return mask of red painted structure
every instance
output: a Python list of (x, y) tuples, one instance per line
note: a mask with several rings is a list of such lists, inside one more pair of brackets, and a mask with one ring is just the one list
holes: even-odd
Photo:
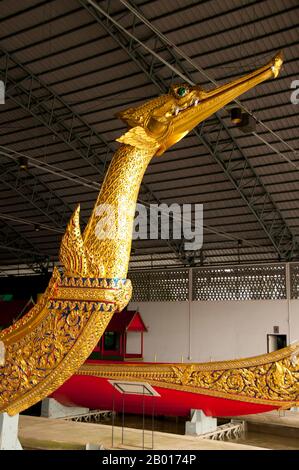
[[(132, 311), (126, 310), (121, 312), (121, 315), (115, 314), (112, 318), (105, 332), (97, 346), (94, 350), (91, 356), (92, 359), (109, 359), (118, 360), (143, 359), (143, 333), (147, 331), (147, 329), (138, 311)], [(127, 341), (129, 332), (140, 332), (140, 350), (133, 353), (127, 353)]]
[[(141, 414), (143, 409), (143, 400), (144, 402), (144, 409), (146, 414), (152, 414), (153, 410), (156, 415), (189, 417), (191, 409), (200, 409), (204, 411), (207, 416), (213, 416), (217, 417), (226, 416), (234, 416), (259, 413), (270, 411), (278, 407), (251, 403), (235, 400), (231, 400), (177, 390), (173, 390), (161, 387), (154, 386), (155, 391), (161, 396), (157, 397), (151, 397), (139, 395), (124, 395), (124, 408), (126, 413), (130, 413)], [(110, 384), (108, 379), (84, 375), (74, 375), (57, 390), (51, 396), (61, 403), (70, 406), (74, 405), (96, 409), (122, 411), (123, 401), (123, 395), (119, 392)], [(87, 361), (90, 363), (107, 366), (108, 361)]]

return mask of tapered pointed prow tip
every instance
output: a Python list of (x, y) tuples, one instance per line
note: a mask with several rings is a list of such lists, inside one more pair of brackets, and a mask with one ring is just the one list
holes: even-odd
[(274, 57), (272, 61), (273, 64), (271, 68), (273, 72), (274, 78), (275, 78), (278, 76), (282, 66), (283, 62), (283, 51), (279, 51)]

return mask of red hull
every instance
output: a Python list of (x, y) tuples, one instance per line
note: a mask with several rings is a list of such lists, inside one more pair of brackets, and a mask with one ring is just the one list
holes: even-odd
[[(207, 416), (213, 416), (217, 417), (228, 416), (235, 416), (249, 414), (253, 414), (270, 411), (278, 407), (244, 402), (235, 400), (231, 400), (204, 395), (169, 389), (154, 386), (154, 389), (159, 393), (160, 397), (143, 397), (139, 395), (124, 395), (124, 407), (125, 413), (141, 414), (143, 411), (143, 404), (145, 413), (151, 415), (154, 409), (155, 415), (174, 416), (190, 417), (190, 409), (200, 409), (204, 411)], [(121, 412), (123, 408), (123, 397), (108, 381), (108, 379), (84, 375), (74, 375), (57, 390), (51, 396), (61, 403), (69, 406), (73, 405), (85, 407), (92, 409), (113, 410)]]

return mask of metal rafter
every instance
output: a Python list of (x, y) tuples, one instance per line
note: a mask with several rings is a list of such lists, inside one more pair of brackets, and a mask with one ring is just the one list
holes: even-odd
[(31, 269), (35, 272), (41, 272), (47, 266), (49, 261), (49, 257), (41, 253), (27, 238), (17, 231), (10, 224), (5, 221), (1, 220), (0, 223), (0, 248), (6, 250), (13, 255), (16, 260), (20, 263), (24, 263)]
[[(51, 109), (49, 110), (46, 104), (50, 98), (50, 90), (45, 86), (21, 64), (14, 60), (11, 55), (0, 48), (0, 78), (5, 82), (6, 96), (27, 111), (40, 122), (47, 123), (48, 129), (51, 119), (59, 118), (54, 116), (54, 112), (55, 100), (57, 99), (56, 106), (58, 103), (58, 99), (57, 95), (53, 95), (52, 101), (50, 101)], [(16, 192), (24, 199), (59, 227), (64, 226), (73, 210), (70, 206), (65, 203), (62, 198), (58, 197), (54, 190), (48, 186), (45, 182), (27, 170), (27, 176), (32, 180), (29, 184), (27, 178), (19, 178), (20, 174), (17, 170), (17, 167), (11, 171), (3, 165), (2, 165), (0, 178), (4, 183)], [(42, 196), (37, 189), (40, 187), (44, 188), (46, 197)], [(13, 76), (17, 70), (18, 79), (14, 79)], [(6, 149), (7, 152), (14, 153), (11, 149)], [(5, 178), (9, 175), (9, 181)], [(68, 146), (74, 147), (73, 143)], [(71, 140), (73, 136), (69, 134)], [(74, 122), (75, 118), (71, 121)]]
[[(45, 182), (38, 178), (28, 170), (20, 170), (16, 164), (6, 165), (2, 163), (0, 166), (0, 179), (4, 185), (11, 189), (40, 213), (53, 223), (57, 228), (62, 228), (68, 220), (69, 216), (72, 212), (71, 207), (65, 204), (63, 200), (54, 193)], [(41, 186), (44, 190), (45, 197), (41, 194), (40, 190)]]
[[(99, 168), (95, 166), (92, 160), (95, 155), (91, 145), (92, 136), (97, 134), (91, 129), (83, 129), (89, 127), (64, 102), (29, 71), (12, 57), (9, 53), (0, 49), (0, 78), (5, 82), (6, 96), (31, 114), (36, 119), (43, 124), (71, 148), (78, 153), (98, 172)], [(7, 186), (19, 195), (28, 203), (58, 227), (62, 227), (66, 224), (73, 209), (61, 198), (42, 180), (28, 170), (25, 174), (19, 171), (17, 165), (13, 168), (2, 164), (0, 168), (0, 180)], [(82, 135), (75, 134), (74, 127), (81, 123)], [(105, 165), (102, 160), (97, 158), (97, 163), (101, 162), (103, 169)], [(107, 143), (104, 139), (101, 143), (107, 148)], [(43, 196), (40, 191), (41, 187), (45, 191)], [(70, 120), (70, 127), (65, 123)], [(101, 138), (97, 135), (97, 143)], [(5, 151), (13, 153), (9, 148)], [(56, 114), (56, 107), (60, 108)], [(17, 78), (14, 78), (17, 69)], [(27, 249), (27, 255), (31, 254)]]
[[(7, 52), (0, 48), (0, 76), (4, 82), (6, 87), (6, 96), (27, 111), (52, 132), (63, 142), (81, 156), (95, 170), (102, 175), (105, 171), (106, 165), (108, 158), (114, 151), (113, 147), (103, 136), (98, 133), (66, 103), (46, 85), (25, 67), (17, 61)], [(188, 259), (183, 256), (181, 250), (177, 250), (177, 245), (171, 242), (170, 247), (177, 255), (183, 264), (188, 263)], [(16, 68), (18, 71), (18, 79), (14, 78)], [(98, 151), (99, 148), (104, 149), (99, 155)], [(158, 197), (154, 199), (158, 202)]]
[[(58, 228), (57, 230), (65, 225), (72, 211), (70, 207), (49, 188), (47, 184), (42, 181), (35, 175), (28, 171), (25, 172), (19, 169), (17, 165), (6, 165), (2, 163), (0, 166), (0, 179), (3, 184), (19, 195), (34, 208), (40, 213), (45, 216)], [(25, 237), (19, 232), (6, 223), (1, 222), (0, 233), (0, 248), (5, 249), (11, 253), (19, 262), (25, 262), (29, 268), (36, 272), (42, 272), (45, 266), (49, 261), (47, 256), (37, 252), (36, 247)], [(41, 187), (45, 190), (46, 197), (42, 196), (39, 191)], [(15, 153), (7, 148), (4, 154), (2, 149), (2, 155), (7, 156), (6, 152)]]
[[(58, 95), (54, 92), (28, 69), (15, 59), (11, 54), (0, 48), (0, 77), (4, 81), (6, 90), (6, 96), (31, 114), (37, 120), (49, 129), (59, 140), (63, 142), (87, 162), (97, 173), (104, 174), (107, 156), (112, 149), (108, 142), (98, 133), (83, 119)], [(99, 145), (104, 151), (99, 155)]]
[[(287, 223), (264, 184), (235, 138), (224, 122), (220, 115), (216, 114), (217, 123), (212, 129), (208, 129), (209, 123), (204, 123), (198, 128), (194, 132), (209, 153), (218, 163), (253, 214), (267, 235), (281, 260), (292, 260), (299, 252), (298, 242)], [(199, 71), (189, 65), (187, 69), (182, 59), (160, 35), (155, 34), (147, 24), (143, 23), (142, 33), (146, 34), (147, 40), (146, 47), (136, 36), (136, 26), (140, 21), (140, 15), (136, 15), (134, 11), (138, 11), (137, 7), (130, 2), (133, 7), (126, 16), (126, 27), (122, 26), (120, 22), (109, 15), (112, 0), (106, 0), (104, 9), (103, 1), (100, 7), (97, 1), (89, 0), (77, 0), (85, 8), (128, 55), (157, 87), (164, 93), (168, 90), (169, 86), (161, 75), (161, 69), (166, 66), (172, 71), (172, 81), (177, 75), (192, 84), (191, 71)]]
[[(52, 174), (60, 178), (65, 179), (74, 183), (78, 185), (87, 187), (88, 189), (93, 188), (96, 190), (100, 190), (100, 184), (89, 179), (78, 175), (74, 173), (69, 170), (65, 170), (52, 164), (49, 164), (34, 157), (30, 157), (26, 154), (15, 151), (8, 147), (2, 146), (0, 144), (0, 156), (2, 155), (7, 158), (16, 162), (19, 162), (21, 158), (25, 159), (30, 167), (35, 168), (43, 172)], [(63, 201), (60, 197), (60, 199), (63, 204)]]

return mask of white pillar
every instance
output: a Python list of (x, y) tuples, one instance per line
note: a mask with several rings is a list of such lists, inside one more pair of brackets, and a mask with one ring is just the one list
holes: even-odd
[(101, 444), (91, 443), (87, 443), (85, 446), (85, 450), (106, 450), (104, 446)]
[(18, 438), (18, 430), (19, 414), (14, 416), (10, 416), (6, 413), (0, 413), (0, 450), (22, 450), (22, 447)]
[(202, 410), (191, 410), (191, 421), (185, 422), (185, 435), (199, 435), (209, 433), (215, 431), (217, 428), (217, 419), (215, 418), (206, 416)]
[(192, 359), (192, 312), (193, 292), (193, 269), (189, 267), (188, 274), (189, 279), (188, 288), (188, 360), (191, 361)]
[(291, 282), (290, 267), (290, 263), (286, 263), (285, 265), (286, 279), (286, 287), (287, 307), (287, 313), (288, 331), (287, 344), (291, 344), (292, 341), (291, 336), (292, 333), (291, 328)]
[(64, 418), (69, 417), (86, 414), (89, 412), (89, 408), (78, 407), (72, 406), (65, 406), (61, 404), (53, 398), (47, 398), (42, 401), (41, 416), (49, 418)]

